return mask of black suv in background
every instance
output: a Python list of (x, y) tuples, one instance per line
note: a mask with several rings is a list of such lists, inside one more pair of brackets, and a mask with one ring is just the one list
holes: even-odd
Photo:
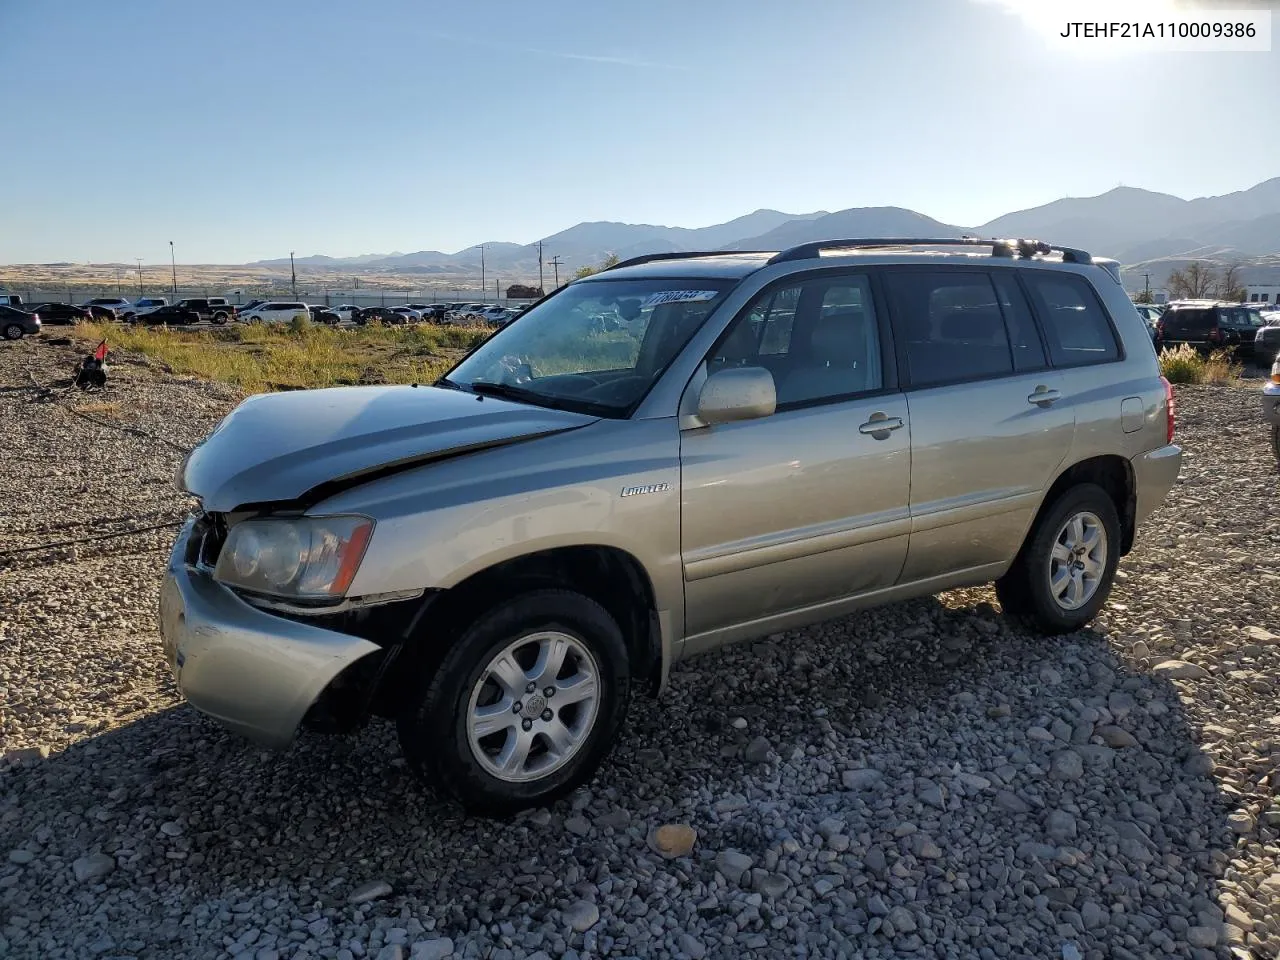
[(1240, 360), (1253, 358), (1255, 332), (1263, 324), (1257, 313), (1239, 305), (1209, 300), (1190, 300), (1171, 303), (1157, 322), (1155, 345), (1157, 350), (1175, 347), (1186, 342), (1199, 352), (1208, 353), (1220, 349), (1231, 349)]

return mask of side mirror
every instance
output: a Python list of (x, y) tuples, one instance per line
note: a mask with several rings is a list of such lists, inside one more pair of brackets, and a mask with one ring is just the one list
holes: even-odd
[(771, 373), (763, 367), (741, 367), (722, 370), (709, 376), (700, 390), (697, 411), (699, 418), (708, 424), (721, 423), (767, 417), (775, 412), (777, 400), (775, 384)]

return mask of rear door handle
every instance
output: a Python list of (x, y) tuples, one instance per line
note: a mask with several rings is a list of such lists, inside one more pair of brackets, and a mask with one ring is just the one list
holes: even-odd
[(861, 434), (870, 435), (877, 439), (883, 440), (887, 438), (891, 432), (904, 427), (904, 421), (898, 417), (888, 417), (884, 414), (878, 412), (871, 415), (868, 421), (860, 425), (858, 429)]
[(1031, 404), (1043, 407), (1047, 407), (1061, 398), (1059, 390), (1046, 388), (1042, 386), (1037, 388), (1034, 392), (1027, 397), (1027, 402)]

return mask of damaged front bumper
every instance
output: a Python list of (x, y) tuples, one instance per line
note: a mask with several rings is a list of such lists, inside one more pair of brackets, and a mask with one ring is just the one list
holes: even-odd
[(355, 662), (382, 649), (367, 639), (321, 628), (262, 611), (244, 601), (197, 564), (193, 551), (194, 518), (185, 524), (172, 551), (160, 599), (160, 625), (164, 652), (181, 693), (194, 708), (212, 717), (230, 729), (276, 750), (288, 746), (310, 707), (340, 673)]

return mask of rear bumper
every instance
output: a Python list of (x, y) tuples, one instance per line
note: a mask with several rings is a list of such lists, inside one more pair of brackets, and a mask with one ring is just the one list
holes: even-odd
[(186, 563), (193, 523), (185, 524), (172, 553), (160, 597), (160, 624), (164, 653), (182, 695), (196, 708), (236, 732), (272, 748), (283, 748), (291, 742), (307, 710), (344, 668), (381, 648), (366, 640), (273, 615), (252, 607), (210, 575)]
[(1140, 526), (1145, 520), (1165, 498), (1175, 482), (1180, 470), (1182, 451), (1179, 445), (1171, 444), (1147, 452), (1131, 459), (1135, 482), (1135, 527)]
[(1262, 406), (1264, 420), (1273, 427), (1280, 427), (1280, 384), (1269, 383), (1264, 386), (1262, 397)]

